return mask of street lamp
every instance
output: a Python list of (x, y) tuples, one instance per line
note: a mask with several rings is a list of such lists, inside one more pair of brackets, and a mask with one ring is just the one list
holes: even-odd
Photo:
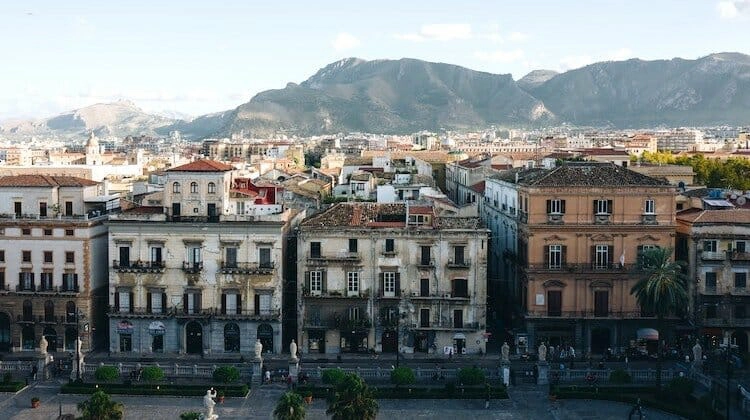
[[(85, 320), (86, 316), (77, 307), (74, 312), (69, 312), (66, 314), (70, 317), (75, 317), (76, 331), (76, 340), (74, 343), (74, 348), (76, 359), (76, 363), (75, 367), (76, 373), (76, 380), (80, 381), (81, 378), (80, 353), (77, 342), (81, 340), (80, 335), (80, 321)], [(84, 330), (87, 330), (88, 324), (84, 325)]]
[(731, 359), (732, 355), (732, 350), (738, 347), (736, 344), (732, 344), (728, 336), (726, 344), (723, 343), (719, 346), (725, 351), (726, 361), (726, 414), (725, 416), (726, 420), (729, 420), (730, 416), (731, 388), (730, 389), (731, 375), (731, 367), (732, 363)]

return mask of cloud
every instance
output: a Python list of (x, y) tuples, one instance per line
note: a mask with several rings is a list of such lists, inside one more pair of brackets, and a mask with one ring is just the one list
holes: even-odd
[(717, 9), (721, 18), (724, 19), (734, 19), (750, 11), (750, 0), (728, 0), (726, 1), (719, 1), (717, 4)]
[(426, 24), (421, 26), (420, 31), (416, 33), (396, 34), (395, 37), (399, 39), (415, 42), (432, 41), (441, 41), (466, 40), (472, 38), (472, 29), (470, 24)]
[(338, 52), (349, 50), (357, 47), (361, 44), (360, 40), (351, 34), (345, 32), (341, 32), (335, 38), (332, 43), (333, 48)]
[(524, 41), (529, 37), (525, 34), (520, 32), (512, 32), (508, 37), (509, 41), (520, 42)]
[(525, 57), (524, 51), (519, 49), (515, 49), (513, 50), (505, 50), (483, 51), (478, 51), (474, 53), (475, 57), (482, 61), (504, 63), (509, 63), (521, 60)]

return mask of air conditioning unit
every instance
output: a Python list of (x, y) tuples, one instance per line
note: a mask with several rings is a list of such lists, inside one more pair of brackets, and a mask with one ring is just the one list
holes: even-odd
[(444, 296), (444, 298), (451, 298), (451, 293), (445, 293)]

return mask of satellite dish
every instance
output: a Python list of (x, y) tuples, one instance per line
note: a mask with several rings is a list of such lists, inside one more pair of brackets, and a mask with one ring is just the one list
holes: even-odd
[(738, 199), (737, 197), (736, 204), (740, 206), (741, 206), (745, 205), (747, 201), (746, 197), (742, 196), (741, 195)]

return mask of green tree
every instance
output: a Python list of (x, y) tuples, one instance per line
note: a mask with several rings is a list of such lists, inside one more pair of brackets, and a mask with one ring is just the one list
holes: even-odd
[(113, 381), (118, 379), (120, 375), (119, 369), (114, 366), (108, 366), (104, 365), (106, 366), (101, 366), (97, 368), (94, 375), (97, 380), (106, 382)]
[[(683, 270), (685, 264), (680, 261), (672, 261), (673, 248), (652, 248), (644, 251), (641, 255), (641, 262), (642, 278), (632, 287), (631, 291), (642, 308), (656, 315), (659, 334), (664, 334), (664, 320), (671, 315), (676, 315), (679, 309), (685, 306), (688, 299), (686, 277)], [(657, 389), (661, 390), (661, 379), (662, 363), (661, 350), (660, 347), (657, 351), (656, 372), (656, 383)]]
[(364, 381), (361, 377), (354, 373), (347, 373), (335, 386), (335, 391), (329, 400), (326, 414), (331, 415), (333, 420), (348, 420), (353, 419), (370, 420), (374, 420), (379, 410), (378, 404), (374, 397), (373, 392)]
[(232, 366), (222, 366), (215, 369), (213, 373), (213, 377), (214, 381), (222, 383), (230, 383), (237, 382), (240, 378), (240, 373), (238, 369)]
[(81, 420), (122, 420), (124, 413), (124, 408), (122, 404), (111, 400), (109, 395), (101, 391), (96, 391), (89, 400), (81, 401), (77, 406), (78, 410), (82, 412)]
[(306, 415), (305, 410), (305, 405), (302, 398), (299, 394), (292, 392), (288, 392), (283, 394), (278, 401), (273, 413), (275, 420), (300, 420), (304, 419)]
[(412, 369), (408, 367), (397, 367), (399, 368), (394, 368), (391, 372), (390, 378), (392, 383), (398, 386), (411, 384), (416, 381), (415, 375)]
[(329, 368), (322, 371), (321, 379), (324, 384), (334, 385), (334, 386), (344, 378), (346, 374), (342, 369), (338, 368)]

